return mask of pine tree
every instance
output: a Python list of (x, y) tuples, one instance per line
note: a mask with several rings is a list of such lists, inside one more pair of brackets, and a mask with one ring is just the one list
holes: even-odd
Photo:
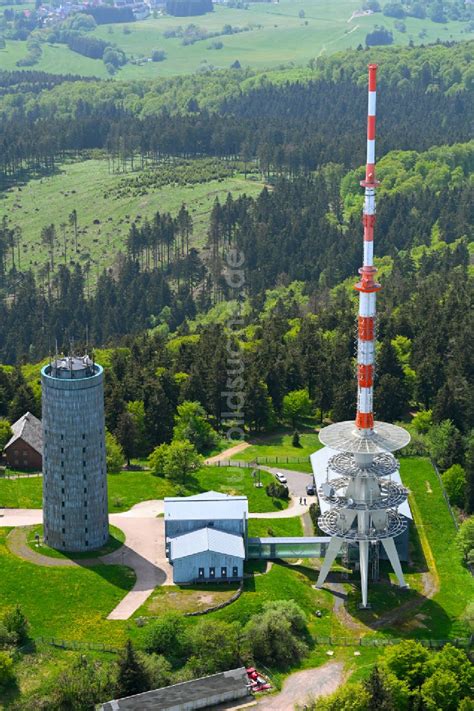
[(368, 711), (396, 711), (392, 696), (389, 690), (384, 683), (384, 680), (376, 664), (373, 668), (369, 677), (364, 684), (366, 690), (369, 694), (369, 698)]
[(140, 693), (147, 690), (149, 687), (148, 679), (144, 668), (137, 657), (133, 646), (131, 640), (127, 640), (125, 647), (118, 661), (117, 690), (117, 696), (121, 698)]
[(474, 430), (472, 430), (468, 438), (465, 456), (465, 470), (466, 478), (465, 501), (464, 506), (467, 514), (474, 514)]

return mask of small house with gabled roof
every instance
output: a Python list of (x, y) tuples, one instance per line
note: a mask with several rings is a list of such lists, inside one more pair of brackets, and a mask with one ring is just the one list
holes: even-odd
[(6, 460), (8, 466), (15, 469), (42, 470), (42, 453), (43, 449), (42, 434), (42, 422), (31, 413), (27, 412), (11, 426), (13, 435), (4, 447), (4, 452)]

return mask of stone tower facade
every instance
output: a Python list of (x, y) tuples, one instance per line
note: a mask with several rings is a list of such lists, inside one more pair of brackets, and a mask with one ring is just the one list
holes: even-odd
[(103, 368), (88, 357), (72, 357), (58, 358), (42, 368), (43, 483), (44, 539), (49, 546), (59, 550), (82, 552), (99, 548), (108, 541), (108, 516), (103, 381)]

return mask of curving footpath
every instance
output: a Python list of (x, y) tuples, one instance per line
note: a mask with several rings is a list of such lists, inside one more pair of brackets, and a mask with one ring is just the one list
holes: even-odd
[[(21, 558), (35, 564), (53, 567), (69, 567), (74, 566), (91, 567), (98, 564), (124, 565), (134, 570), (137, 579), (133, 588), (109, 615), (108, 619), (127, 620), (144, 604), (156, 587), (163, 585), (172, 585), (172, 568), (165, 555), (164, 519), (159, 515), (164, 513), (164, 500), (151, 500), (136, 504), (129, 511), (109, 515), (110, 523), (119, 528), (125, 533), (125, 542), (123, 546), (110, 554), (99, 558), (77, 560), (52, 558), (32, 550), (26, 542), (26, 532), (23, 527), (41, 524), (43, 520), (42, 509), (0, 509), (0, 526), (16, 529), (8, 536), (7, 543), (11, 552)], [(308, 510), (308, 506), (300, 505), (298, 496), (294, 496), (288, 509), (276, 512), (250, 513), (250, 518), (264, 519), (296, 517), (305, 514)]]

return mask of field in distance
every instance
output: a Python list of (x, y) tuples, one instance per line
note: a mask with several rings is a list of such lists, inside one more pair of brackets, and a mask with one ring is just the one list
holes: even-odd
[[(15, 263), (24, 271), (31, 269), (38, 273), (48, 261), (48, 247), (41, 241), (41, 229), (54, 222), (57, 233), (54, 259), (55, 265), (69, 263), (73, 260), (90, 267), (90, 279), (93, 284), (103, 268), (112, 266), (118, 252), (124, 252), (126, 239), (132, 222), (139, 216), (138, 225), (157, 212), (170, 212), (174, 217), (184, 202), (193, 219), (194, 231), (190, 246), (204, 246), (210, 211), (217, 196), (222, 203), (230, 191), (235, 198), (242, 194), (256, 196), (264, 185), (256, 179), (247, 179), (222, 161), (207, 159), (159, 164), (154, 168), (124, 173), (111, 173), (108, 160), (92, 158), (78, 162), (67, 162), (59, 166), (56, 174), (34, 179), (0, 194), (1, 213), (7, 216), (12, 226), (20, 226), (22, 233), (20, 245), (15, 249)], [(68, 218), (75, 208), (78, 218), (78, 253), (74, 254), (74, 234)], [(194, 181), (202, 174), (202, 182), (186, 182), (186, 176), (192, 175)], [(206, 176), (221, 176), (206, 180)], [(8, 263), (13, 261), (10, 253)]]
[[(260, 69), (291, 63), (306, 64), (311, 58), (364, 44), (367, 33), (372, 31), (375, 25), (382, 25), (393, 32), (394, 43), (406, 46), (410, 40), (416, 44), (467, 39), (467, 23), (452, 21), (442, 24), (430, 20), (407, 17), (404, 22), (407, 31), (401, 32), (395, 28), (396, 20), (382, 14), (360, 15), (361, 0), (283, 0), (279, 2), (250, 3), (247, 10), (216, 5), (213, 13), (195, 17), (160, 16), (129, 24), (125, 34), (123, 24), (101, 25), (91, 35), (114, 44), (126, 52), (129, 62), (115, 75), (120, 79), (166, 77), (214, 68), (227, 68), (238, 59), (241, 66)], [(108, 77), (103, 60), (93, 60), (71, 51), (64, 45), (42, 44), (42, 56), (35, 69), (56, 73), (72, 73), (103, 78)], [(190, 23), (209, 33), (220, 33), (218, 37), (203, 39), (184, 46), (182, 37), (165, 37), (164, 33), (180, 26), (185, 29)], [(27, 54), (26, 42), (7, 41), (5, 50), (0, 50), (0, 66), (4, 69), (16, 69), (15, 62)], [(160, 62), (150, 62), (152, 50), (164, 50), (167, 59)], [(223, 34), (224, 25), (246, 30), (230, 34)], [(216, 41), (223, 47), (214, 49)]]

